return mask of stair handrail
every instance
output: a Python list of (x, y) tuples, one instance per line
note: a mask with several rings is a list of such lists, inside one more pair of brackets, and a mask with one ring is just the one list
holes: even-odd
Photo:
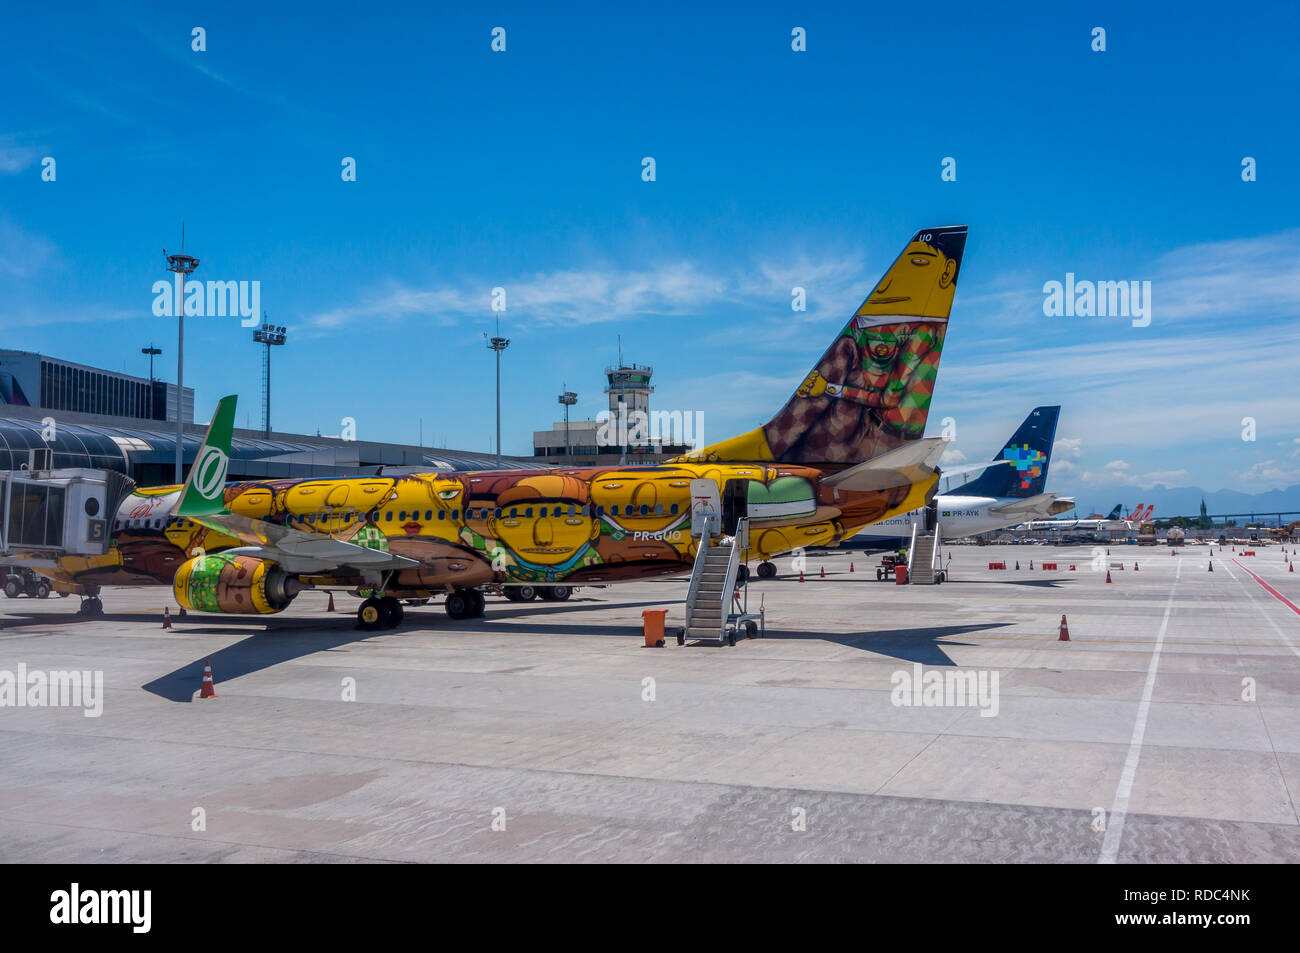
[(686, 629), (690, 629), (692, 622), (693, 608), (699, 587), (704, 563), (712, 546), (712, 524), (715, 517), (711, 514), (704, 516), (702, 523), (700, 541), (692, 568), (685, 605)]
[(912, 574), (913, 562), (913, 557), (917, 533), (918, 524), (913, 521), (911, 539), (909, 546), (907, 560), (907, 566), (909, 581)]
[(734, 532), (722, 594), (720, 610), (720, 615), (724, 632), (733, 594), (735, 591), (741, 552), (741, 541), (747, 534), (748, 518), (742, 518), (738, 521)]

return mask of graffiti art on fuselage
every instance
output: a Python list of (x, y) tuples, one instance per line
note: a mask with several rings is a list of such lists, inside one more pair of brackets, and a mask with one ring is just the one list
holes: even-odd
[[(223, 502), (233, 512), (308, 532), (321, 533), (416, 560), (420, 567), (399, 572), (392, 590), (415, 592), (496, 581), (510, 583), (604, 582), (689, 571), (697, 545), (690, 535), (690, 480), (712, 478), (723, 491), (731, 483), (731, 495), (751, 521), (749, 558), (766, 558), (804, 547), (834, 543), (903, 503), (911, 487), (865, 492), (838, 491), (820, 484), (820, 470), (792, 465), (726, 463), (466, 473), (432, 473), (385, 477), (230, 483)], [(241, 545), (238, 541), (190, 521), (168, 518), (160, 507), (174, 487), (133, 493), (118, 512), (111, 551), (101, 558), (64, 561), (60, 574), (70, 581), (128, 585), (149, 579), (166, 584), (188, 558)], [(351, 578), (341, 569), (326, 578), (344, 583)], [(149, 500), (149, 518), (130, 518)]]

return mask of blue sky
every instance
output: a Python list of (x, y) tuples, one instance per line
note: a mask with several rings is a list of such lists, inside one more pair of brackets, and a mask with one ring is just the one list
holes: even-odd
[[(656, 366), (656, 408), (703, 411), (708, 440), (764, 422), (778, 408), (915, 229), (966, 222), (971, 233), (930, 421), (956, 420), (952, 459), (985, 459), (1035, 404), (1063, 404), (1052, 489), (1086, 499), (1100, 485), (1196, 484), (1258, 491), (1299, 483), (1300, 195), (1294, 92), (1300, 82), (1295, 7), (1262, 5), (1232, 17), (1186, 5), (861, 5), (563, 5), (547, 10), (499, 4), (474, 11), (318, 5), (223, 5), (180, 12), (172, 5), (46, 7), (11, 12), (0, 42), (4, 95), (0, 147), (0, 344), (143, 374), (141, 346), (154, 341), (174, 374), (174, 320), (152, 315), (152, 288), (184, 222), (201, 279), (260, 280), (262, 308), (290, 330), (290, 346), (276, 354), (276, 429), (337, 434), (342, 417), (356, 418), (358, 437), (415, 443), (421, 424), (426, 443), (487, 451), (493, 434), (490, 289), (507, 288), (504, 451), (529, 453), (531, 431), (551, 424), (562, 383), (579, 392), (578, 417), (604, 407), (602, 368), (617, 356)], [(186, 328), (186, 375), (204, 419), (223, 393), (240, 393), (239, 425), (260, 420), (260, 354), (236, 318), (190, 318)], [(1152, 324), (1136, 329), (1127, 318), (1045, 317), (1042, 285), (1069, 272), (1086, 279), (1152, 281)], [(790, 311), (792, 286), (807, 288), (808, 311)], [(340, 180), (342, 157), (357, 159), (357, 182)], [(940, 181), (943, 157), (957, 159), (957, 182)], [(1258, 160), (1258, 181), (1241, 181), (1244, 156)], [(794, 26), (807, 29), (807, 52), (790, 50)], [(641, 181), (642, 157), (655, 157), (657, 181)], [(506, 52), (490, 51), (494, 26), (506, 28)], [(207, 52), (191, 51), (194, 26), (206, 29)], [(42, 157), (56, 159), (56, 181), (41, 181)], [(1095, 26), (1106, 28), (1106, 52), (1090, 49)], [(1240, 439), (1245, 416), (1256, 418), (1256, 440)]]

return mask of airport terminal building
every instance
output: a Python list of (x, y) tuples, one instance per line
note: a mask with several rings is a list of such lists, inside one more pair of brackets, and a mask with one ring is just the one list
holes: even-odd
[[(59, 468), (84, 467), (122, 472), (143, 486), (170, 484), (174, 479), (176, 386), (24, 352), (0, 350), (0, 470), (18, 470), (35, 465)], [(379, 466), (442, 470), (476, 470), (497, 468), (496, 454), (291, 434), (235, 429), (228, 473), (230, 480), (358, 476), (372, 474)], [(185, 387), (181, 407), (184, 418), (183, 454), (186, 465), (192, 462), (205, 436), (207, 423), (193, 423), (193, 390)], [(502, 469), (529, 469), (538, 465), (527, 458), (502, 456)]]

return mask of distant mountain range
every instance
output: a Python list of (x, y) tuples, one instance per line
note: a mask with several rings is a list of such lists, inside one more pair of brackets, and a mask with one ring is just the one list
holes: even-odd
[(1300, 519), (1300, 484), (1255, 494), (1232, 490), (1207, 491), (1199, 487), (1167, 487), (1160, 484), (1148, 490), (1129, 484), (1114, 484), (1102, 486), (1089, 485), (1083, 488), (1055, 489), (1058, 494), (1073, 497), (1078, 505), (1077, 514), (1082, 517), (1094, 512), (1107, 513), (1117, 503), (1123, 503), (1125, 516), (1138, 502), (1155, 505), (1154, 516), (1156, 520), (1178, 516), (1198, 516), (1203, 498), (1209, 514), (1242, 513), (1257, 513), (1262, 514), (1292, 511), (1296, 514), (1285, 519)]

